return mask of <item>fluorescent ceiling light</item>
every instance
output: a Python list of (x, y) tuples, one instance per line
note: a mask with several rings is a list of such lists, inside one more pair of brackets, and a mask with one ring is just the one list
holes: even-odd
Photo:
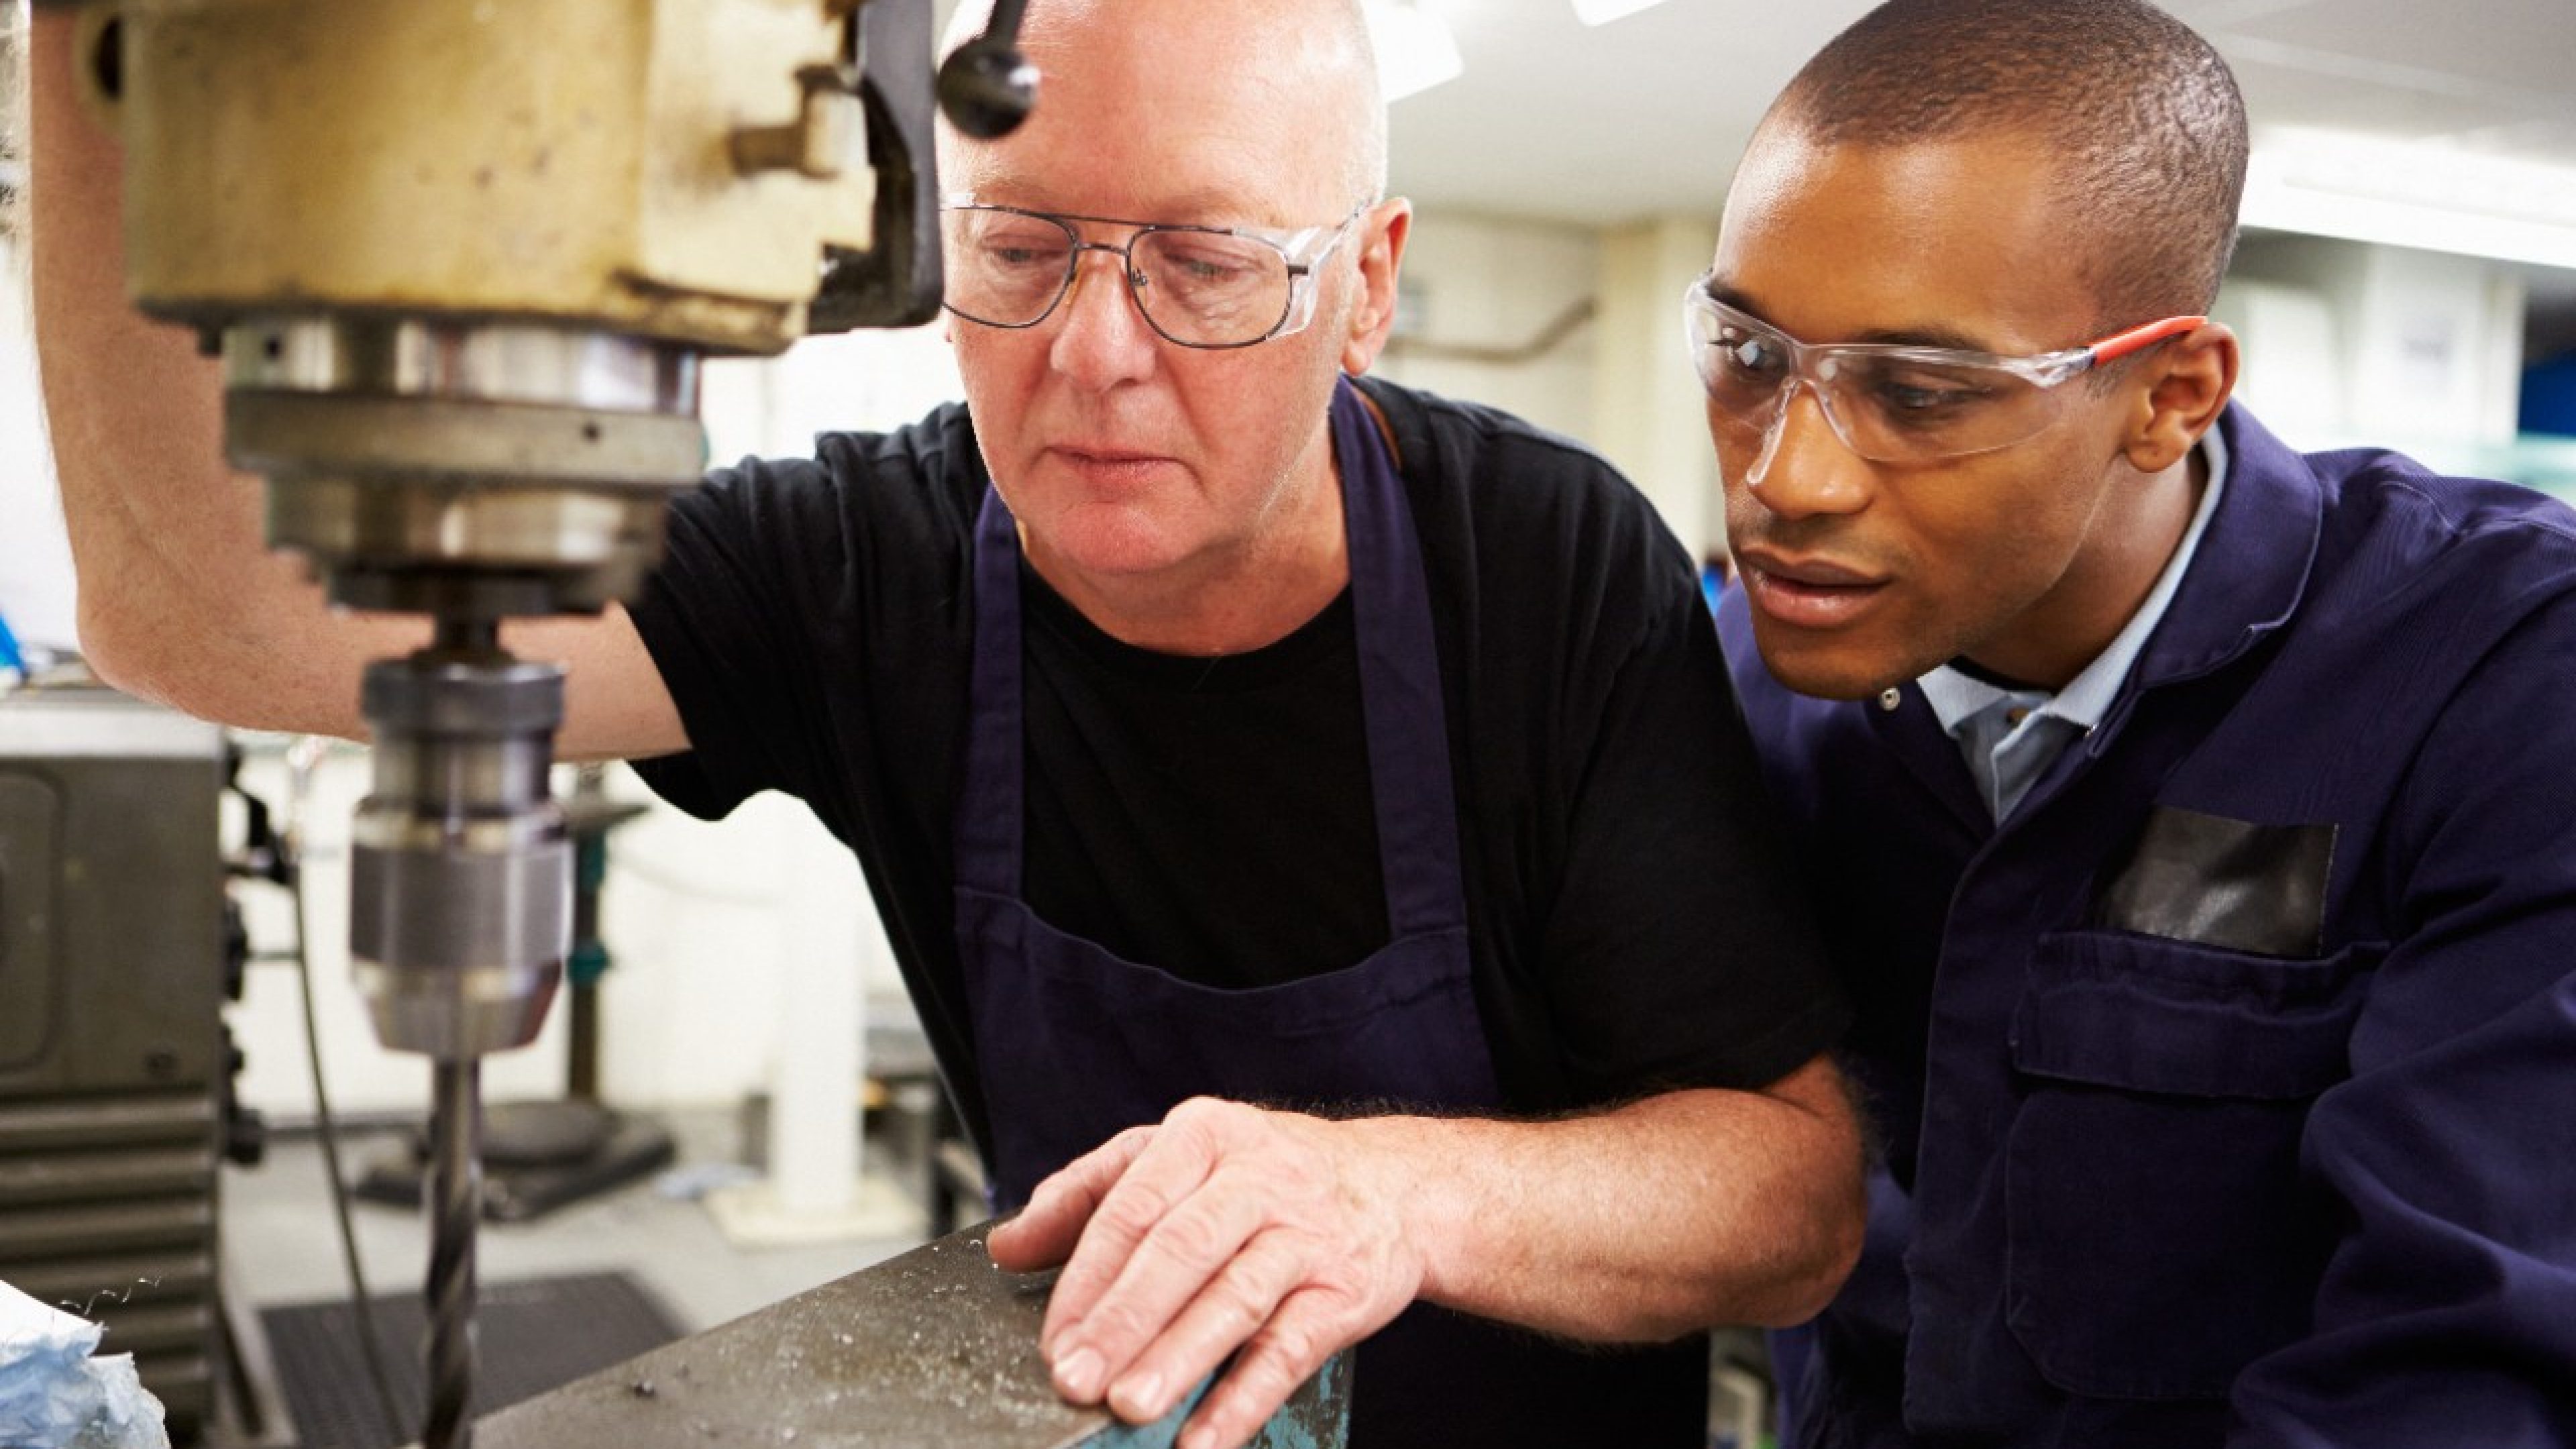
[(2576, 269), (2576, 168), (2486, 154), (2452, 146), (2367, 137), (2330, 131), (2285, 129), (2259, 137), (2250, 160), (2242, 219), (2249, 226)]
[(1463, 61), (1447, 21), (1414, 3), (1399, 3), (1395, 0), (1367, 0), (1365, 10), (1377, 59), (1384, 98), (1390, 103), (1459, 77), (1463, 72)]
[(1573, 8), (1579, 20), (1586, 25), (1598, 26), (1659, 4), (1662, 0), (1573, 0)]

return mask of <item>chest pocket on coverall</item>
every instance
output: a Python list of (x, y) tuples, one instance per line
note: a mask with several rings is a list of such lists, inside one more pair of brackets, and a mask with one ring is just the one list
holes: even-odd
[(2127, 931), (2093, 930), (2046, 934), (2037, 941), (2012, 1029), (2011, 1054), (2023, 1100), (2006, 1140), (2007, 1323), (2049, 1382), (2074, 1393), (2127, 1399), (2218, 1398), (2248, 1363), (2304, 1333), (2332, 1235), (2319, 1222), (2329, 1204), (2300, 1180), (2299, 1142), (2314, 1097), (2348, 1075), (2348, 1041), (2382, 944), (2352, 945), (2318, 959), (2289, 959)]

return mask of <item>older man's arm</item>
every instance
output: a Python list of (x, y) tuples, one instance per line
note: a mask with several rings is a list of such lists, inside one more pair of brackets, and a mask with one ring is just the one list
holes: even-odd
[[(40, 7), (33, 19), (30, 47), (33, 306), (47, 416), (78, 579), (81, 645), (91, 664), (115, 685), (226, 724), (358, 735), (359, 680), (366, 660), (402, 654), (427, 640), (423, 621), (333, 610), (301, 562), (265, 549), (260, 483), (224, 465), (219, 368), (183, 329), (146, 320), (127, 302), (120, 208), (121, 148), (77, 97), (76, 12)], [(517, 622), (505, 634), (512, 649), (570, 665), (561, 751), (569, 755), (666, 754), (688, 745), (676, 711), (630, 620), (614, 607), (603, 618)]]
[(1853, 1264), (1863, 1228), (1860, 1133), (1837, 1072), (1821, 1057), (1761, 1091), (1684, 1090), (1591, 1115), (1539, 1122), (1401, 1117), (1329, 1120), (1209, 1100), (1187, 1102), (1157, 1126), (1130, 1131), (1041, 1184), (1026, 1212), (991, 1235), (995, 1261), (1022, 1270), (1064, 1262), (1041, 1339), (1062, 1393), (1141, 1421), (1161, 1415), (1240, 1344), (1246, 1351), (1192, 1417), (1182, 1449), (1244, 1442), (1330, 1354), (1376, 1331), (1416, 1298), (1566, 1336), (1604, 1342), (1655, 1342), (1722, 1321), (1782, 1326), (1818, 1312)]

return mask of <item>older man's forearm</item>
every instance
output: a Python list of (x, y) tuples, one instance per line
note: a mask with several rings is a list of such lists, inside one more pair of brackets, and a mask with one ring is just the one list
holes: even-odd
[(1862, 1151), (1856, 1122), (1836, 1072), (1821, 1058), (1761, 1092), (1693, 1090), (1661, 1094), (1595, 1116), (1541, 1123), (1393, 1118), (1355, 1124), (1416, 1168), (1412, 1212), (1428, 1256), (1423, 1297), (1454, 1308), (1590, 1341), (1655, 1341), (1719, 1323), (1783, 1326), (1809, 1319), (1831, 1298), (1856, 1259), (1863, 1228)]

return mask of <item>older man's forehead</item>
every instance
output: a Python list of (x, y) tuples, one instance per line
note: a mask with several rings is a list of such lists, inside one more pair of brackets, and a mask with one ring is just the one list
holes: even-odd
[(1111, 189), (1089, 184), (1072, 184), (1059, 174), (1007, 167), (981, 171), (971, 182), (977, 201), (1051, 213), (1101, 217), (1145, 223), (1295, 227), (1316, 224), (1316, 218), (1283, 214), (1274, 196), (1238, 182), (1164, 185), (1148, 174)]
[(1109, 206), (1152, 206), (1148, 219), (1299, 227), (1326, 221), (1383, 184), (1383, 117), (1365, 32), (1346, 0), (1035, 0), (1021, 37), (1040, 73), (1037, 112), (1019, 132), (992, 142), (973, 142), (941, 127), (943, 184), (1014, 193), (1010, 205), (1127, 216)]

